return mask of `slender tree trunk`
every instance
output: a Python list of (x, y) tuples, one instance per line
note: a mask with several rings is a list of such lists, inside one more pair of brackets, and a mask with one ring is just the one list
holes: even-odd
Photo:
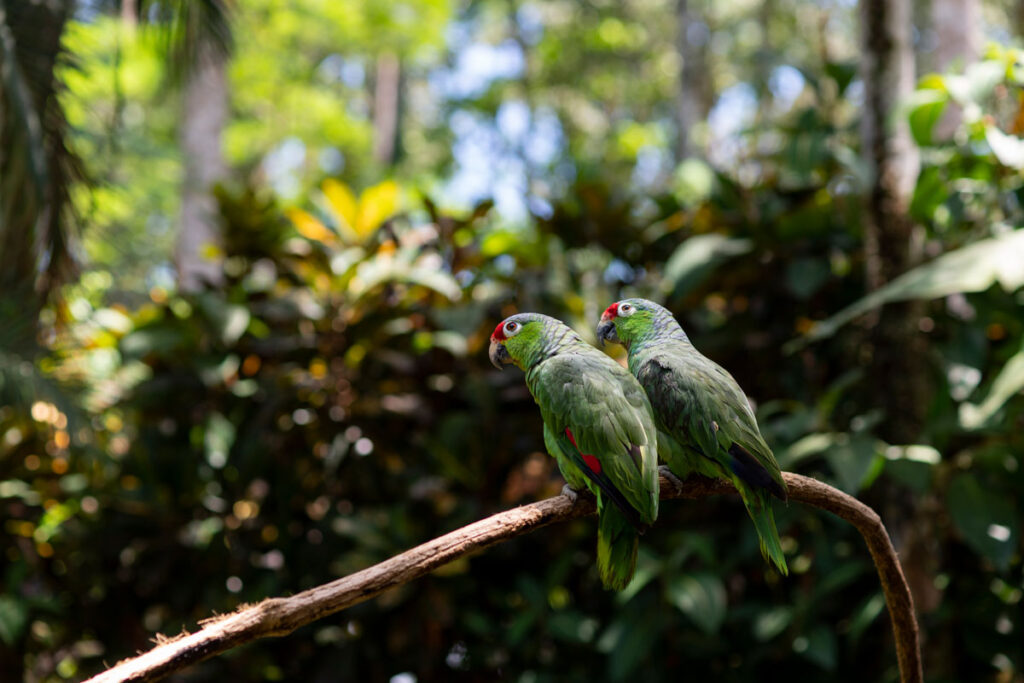
[(374, 97), (374, 158), (379, 164), (392, 165), (397, 158), (400, 107), (400, 94), (401, 70), (399, 58), (394, 53), (384, 53), (378, 57), (376, 71)]
[[(910, 41), (911, 0), (861, 0), (862, 38), (862, 77), (864, 84), (864, 107), (861, 130), (863, 154), (873, 171), (872, 182), (865, 195), (865, 260), (867, 284), (870, 289), (877, 289), (912, 267), (918, 261), (914, 224), (907, 213), (919, 166), (919, 154), (911, 139), (907, 122), (898, 116), (897, 108), (901, 100), (911, 93), (914, 83), (914, 59)], [(919, 377), (925, 370), (919, 350), (921, 337), (916, 328), (916, 306), (887, 306), (882, 310), (874, 330), (872, 361), (877, 379), (899, 377), (899, 382), (878, 382), (880, 407), (886, 410), (888, 435), (897, 443), (910, 442), (918, 436), (922, 426), (926, 397)]]
[[(861, 74), (864, 85), (864, 107), (861, 133), (864, 156), (873, 169), (873, 180), (865, 195), (864, 230), (866, 281), (871, 290), (882, 286), (913, 267), (919, 261), (919, 232), (907, 213), (919, 168), (919, 154), (911, 139), (908, 123), (898, 112), (898, 104), (911, 93), (914, 85), (914, 56), (911, 46), (912, 0), (861, 0), (862, 56)], [(924, 308), (920, 301), (885, 306), (873, 321), (869, 342), (865, 347), (870, 402), (885, 413), (879, 435), (890, 443), (905, 444), (917, 442), (921, 437), (930, 400), (927, 340), (918, 327)], [(938, 552), (928, 545), (934, 514), (924, 514), (928, 506), (897, 485), (890, 485), (884, 492), (883, 516), (893, 533), (894, 544), (906, 563), (905, 569), (918, 611), (926, 612), (935, 609), (942, 598), (933, 581)], [(937, 666), (942, 654), (942, 636), (930, 639), (931, 650), (925, 661)]]
[[(982, 42), (981, 21), (981, 10), (979, 0), (932, 0), (931, 9), (931, 22), (937, 41), (934, 56), (934, 71), (945, 72), (956, 66), (963, 67), (974, 62), (978, 59)], [(933, 134), (936, 139), (943, 140), (952, 136), (960, 122), (962, 115), (959, 105), (950, 106), (935, 127)]]
[(213, 186), (224, 178), (226, 171), (221, 148), (221, 138), (227, 115), (228, 99), (226, 79), (227, 56), (210, 46), (199, 46), (196, 64), (189, 69), (184, 86), (183, 107), (179, 132), (184, 168), (180, 229), (178, 234), (176, 253), (179, 287), (184, 291), (195, 291), (207, 285), (217, 285), (223, 278), (219, 248), (222, 242), (217, 203), (212, 191)]
[(676, 109), (677, 136), (676, 147), (676, 162), (681, 161), (691, 156), (700, 155), (701, 150), (697, 149), (692, 140), (691, 132), (695, 125), (705, 118), (708, 108), (708, 89), (705, 50), (708, 37), (707, 27), (694, 6), (696, 0), (677, 0), (677, 51), (681, 61), (680, 78)]
[(122, 21), (131, 26), (136, 26), (138, 22), (138, 0), (122, 0), (121, 5), (121, 15)]

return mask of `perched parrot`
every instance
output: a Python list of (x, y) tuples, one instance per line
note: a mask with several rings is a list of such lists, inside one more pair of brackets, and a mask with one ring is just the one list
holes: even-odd
[(658, 515), (659, 491), (657, 460), (657, 434), (650, 404), (638, 381), (616, 362), (580, 338), (574, 331), (557, 319), (534, 313), (515, 314), (498, 324), (490, 339), (489, 357), (496, 368), (511, 363), (525, 371), (527, 385), (543, 415), (545, 447), (555, 459), (567, 483), (564, 493), (575, 498), (575, 492), (587, 486), (597, 498), (599, 519), (597, 556), (599, 573), (605, 587), (622, 591), (629, 583), (635, 571), (639, 536)]
[(761, 435), (755, 418), (743, 391), (727, 371), (697, 351), (671, 313), (660, 305), (644, 299), (627, 299), (610, 305), (603, 314), (597, 329), (598, 340), (622, 344), (628, 350), (628, 368), (644, 388), (653, 408), (658, 431), (659, 453), (671, 472), (681, 479), (694, 473), (730, 481), (738, 490), (759, 536), (761, 553), (785, 575), (788, 571), (770, 503), (771, 494), (785, 502), (787, 490), (776, 460)]

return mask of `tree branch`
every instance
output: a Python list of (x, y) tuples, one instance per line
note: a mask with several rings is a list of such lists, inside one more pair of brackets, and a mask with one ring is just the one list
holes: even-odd
[[(260, 638), (287, 635), (298, 628), (352, 606), (419, 577), (466, 554), (486, 548), (551, 524), (595, 514), (594, 500), (581, 495), (575, 505), (567, 496), (558, 496), (501, 512), (435, 539), (361, 571), (286, 598), (271, 598), (255, 605), (243, 607), (231, 614), (206, 620), (198, 632), (171, 640), (159, 639), (157, 646), (90, 679), (88, 683), (109, 683), (115, 681), (155, 681), (192, 664)], [(826, 510), (853, 524), (864, 537), (880, 578), (892, 622), (902, 683), (923, 683), (916, 619), (911, 595), (895, 552), (881, 520), (873, 510), (856, 499), (812, 478), (785, 472), (790, 499)], [(680, 490), (663, 478), (660, 491), (663, 499), (682, 498), (694, 499), (736, 491), (729, 483), (691, 476)]]

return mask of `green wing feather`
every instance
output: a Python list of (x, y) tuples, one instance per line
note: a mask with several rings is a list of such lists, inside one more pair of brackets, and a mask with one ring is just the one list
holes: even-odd
[(541, 410), (545, 424), (556, 440), (568, 429), (572, 430), (579, 453), (596, 456), (601, 465), (602, 473), (621, 494), (645, 524), (652, 524), (657, 517), (659, 496), (657, 465), (657, 436), (650, 404), (641, 386), (625, 369), (599, 351), (585, 347), (578, 352), (566, 353), (551, 357), (527, 371), (527, 382)]
[(555, 435), (545, 421), (544, 429), (545, 443), (550, 454), (555, 457), (561, 472), (571, 487), (577, 490), (589, 488), (596, 497), (598, 504), (598, 518), (597, 567), (604, 586), (609, 589), (622, 590), (629, 584), (635, 572), (639, 543), (639, 534), (630, 520), (622, 512), (617, 505), (609, 503), (598, 485), (582, 473), (578, 464), (578, 454), (564, 433), (560, 437)]
[(661, 454), (675, 474), (682, 477), (692, 472), (731, 480), (738, 489), (758, 533), (762, 551), (784, 574), (788, 572), (770, 505), (770, 495), (787, 499), (786, 486), (775, 458), (760, 433), (756, 420), (742, 391), (728, 372), (689, 346), (660, 345), (654, 352), (630, 360), (638, 379), (648, 394), (660, 429), (670, 438), (661, 438)]

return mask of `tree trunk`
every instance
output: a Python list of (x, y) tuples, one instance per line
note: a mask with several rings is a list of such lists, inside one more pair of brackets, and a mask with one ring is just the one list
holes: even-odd
[[(911, 139), (908, 123), (898, 113), (898, 104), (911, 93), (914, 85), (914, 56), (911, 46), (911, 0), (861, 0), (862, 44), (861, 74), (864, 85), (864, 107), (861, 133), (864, 156), (874, 171), (872, 182), (865, 195), (864, 236), (866, 278), (869, 289), (877, 289), (913, 267), (919, 260), (918, 232), (908, 212), (919, 166), (919, 155)], [(869, 403), (885, 413), (878, 434), (889, 443), (912, 444), (921, 438), (930, 397), (927, 341), (918, 326), (924, 310), (922, 301), (885, 306), (873, 321), (869, 342), (865, 347)], [(934, 611), (942, 598), (933, 581), (939, 557), (935, 549), (928, 546), (934, 514), (926, 514), (927, 505), (898, 485), (882, 483), (883, 517), (892, 531), (894, 544), (906, 562), (905, 569), (918, 611)], [(925, 665), (939, 666), (945, 649), (942, 635), (933, 635)]]
[[(934, 70), (944, 72), (958, 66), (962, 68), (978, 59), (982, 42), (981, 21), (981, 12), (979, 0), (932, 0), (931, 11), (931, 21), (937, 42), (934, 54)], [(961, 120), (961, 107), (955, 105), (948, 107), (932, 133), (937, 140), (944, 140), (952, 136)]]
[(700, 155), (700, 150), (695, 148), (691, 135), (692, 128), (705, 118), (708, 108), (707, 68), (705, 62), (705, 50), (709, 34), (706, 25), (693, 5), (695, 0), (677, 0), (677, 51), (681, 62), (680, 79), (676, 109), (677, 134), (676, 149), (676, 161), (679, 162), (691, 156)]
[(398, 145), (401, 70), (399, 58), (393, 53), (385, 53), (378, 56), (375, 81), (373, 122), (374, 128), (374, 159), (379, 163), (390, 166), (396, 161)]
[[(911, 0), (861, 0), (862, 38), (862, 77), (864, 84), (864, 107), (861, 132), (864, 157), (873, 170), (872, 182), (865, 195), (864, 227), (866, 279), (869, 289), (877, 289), (909, 269), (918, 261), (919, 249), (915, 244), (915, 227), (907, 213), (919, 166), (918, 152), (911, 139), (908, 124), (896, 113), (900, 101), (911, 93), (914, 83), (914, 59), (910, 39)], [(889, 305), (881, 311), (873, 330), (872, 377), (878, 387), (877, 404), (886, 411), (886, 437), (896, 443), (911, 443), (920, 435), (927, 399), (924, 378), (927, 372), (922, 351), (923, 338), (917, 329), (920, 304)], [(899, 378), (894, 383), (884, 378)]]
[(138, 21), (138, 0), (122, 0), (121, 5), (121, 18), (123, 22), (133, 27), (137, 25)]
[(221, 235), (217, 202), (212, 192), (213, 186), (225, 177), (226, 171), (221, 148), (221, 138), (227, 115), (228, 99), (226, 80), (227, 56), (215, 47), (199, 46), (196, 63), (189, 68), (184, 83), (183, 108), (179, 132), (182, 151), (184, 172), (182, 192), (181, 223), (176, 246), (176, 260), (179, 288), (183, 291), (197, 291), (205, 286), (219, 284), (223, 277), (220, 252)]

